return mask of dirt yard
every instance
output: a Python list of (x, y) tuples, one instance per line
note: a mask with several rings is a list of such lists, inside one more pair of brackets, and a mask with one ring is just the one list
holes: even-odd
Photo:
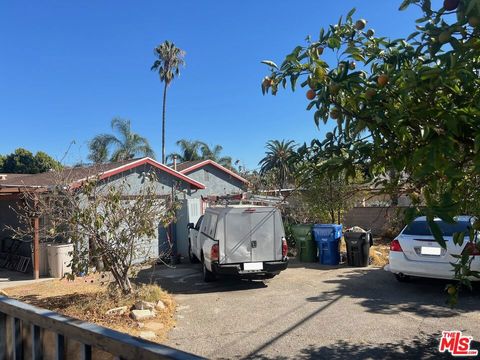
[[(75, 318), (93, 323), (138, 337), (143, 332), (154, 332), (156, 337), (149, 340), (161, 343), (166, 339), (166, 335), (175, 324), (174, 317), (176, 306), (172, 296), (155, 285), (143, 285), (138, 287), (134, 295), (126, 296), (119, 293), (109, 292), (108, 282), (105, 276), (97, 275), (78, 277), (73, 282), (65, 279), (49, 281), (6, 289), (7, 296)], [(157, 311), (154, 319), (137, 322), (130, 317), (130, 310), (138, 300), (153, 302), (162, 301), (165, 307), (162, 311)], [(127, 310), (122, 314), (110, 315), (106, 314), (109, 309), (126, 306)]]

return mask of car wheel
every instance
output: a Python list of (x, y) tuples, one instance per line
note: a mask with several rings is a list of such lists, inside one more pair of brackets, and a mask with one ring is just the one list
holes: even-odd
[(411, 279), (411, 277), (402, 273), (397, 273), (399, 274), (394, 274), (396, 279), (398, 280), (396, 281), (403, 282), (409, 282)]
[(197, 263), (199, 262), (196, 256), (194, 255), (196, 254), (193, 254), (190, 241), (189, 242), (188, 251), (189, 259), (191, 263)]

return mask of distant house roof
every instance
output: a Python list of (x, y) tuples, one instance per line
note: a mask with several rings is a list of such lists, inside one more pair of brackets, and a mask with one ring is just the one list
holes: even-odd
[(205, 185), (188, 177), (184, 174), (158, 162), (150, 158), (146, 157), (145, 158), (135, 159), (103, 164), (98, 164), (87, 166), (66, 168), (59, 172), (48, 172), (36, 174), (2, 174), (7, 176), (0, 182), (0, 189), (5, 188), (45, 187), (56, 185), (59, 179), (63, 182), (67, 183), (73, 186), (78, 186), (85, 180), (90, 177), (97, 176), (102, 180), (114, 175), (118, 174), (143, 165), (148, 164), (177, 178), (191, 185), (197, 189), (204, 189)]
[[(196, 165), (204, 162), (206, 160), (197, 160), (195, 161), (187, 161), (180, 163), (176, 165), (176, 170), (180, 172)], [(173, 164), (169, 165), (173, 168)]]
[(245, 183), (248, 183), (248, 180), (245, 179), (238, 174), (232, 171), (212, 160), (198, 160), (194, 161), (189, 161), (177, 164), (176, 169), (183, 174), (188, 174), (194, 171), (207, 165), (211, 165), (226, 173), (239, 180)]

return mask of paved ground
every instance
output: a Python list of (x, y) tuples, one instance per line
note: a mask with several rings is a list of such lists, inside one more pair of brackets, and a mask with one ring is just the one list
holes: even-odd
[[(252, 358), (269, 359), (298, 358), (302, 359), (315, 358), (341, 359), (349, 357), (356, 358), (438, 358), (438, 334), (443, 330), (460, 330), (480, 341), (480, 287), (476, 287), (473, 293), (463, 293), (458, 309), (452, 310), (445, 306), (445, 296), (442, 292), (446, 282), (419, 278), (411, 283), (398, 283), (391, 274), (377, 268), (364, 269), (346, 268), (332, 269), (315, 264), (293, 265), (274, 279), (264, 283), (235, 280), (223, 280), (210, 284), (202, 283), (199, 265), (180, 265), (175, 269), (161, 269), (151, 273), (147, 271), (141, 274), (146, 278), (151, 277), (173, 294), (179, 303), (176, 328), (169, 334), (169, 345), (209, 358)], [(477, 341), (473, 347), (480, 347)]]
[[(11, 287), (26, 285), (36, 282), (35, 280), (32, 280), (32, 274), (26, 274), (19, 272), (2, 269), (0, 269), (0, 289), (5, 289)], [(41, 278), (40, 281), (46, 281), (51, 280), (51, 278)]]

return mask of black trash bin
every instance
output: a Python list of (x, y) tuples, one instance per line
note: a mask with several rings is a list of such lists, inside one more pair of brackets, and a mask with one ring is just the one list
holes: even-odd
[(365, 267), (369, 265), (369, 252), (370, 248), (373, 244), (372, 236), (370, 232), (348, 232), (348, 231), (344, 233), (344, 238), (346, 243), (347, 253), (347, 263), (349, 266), (360, 267)]

